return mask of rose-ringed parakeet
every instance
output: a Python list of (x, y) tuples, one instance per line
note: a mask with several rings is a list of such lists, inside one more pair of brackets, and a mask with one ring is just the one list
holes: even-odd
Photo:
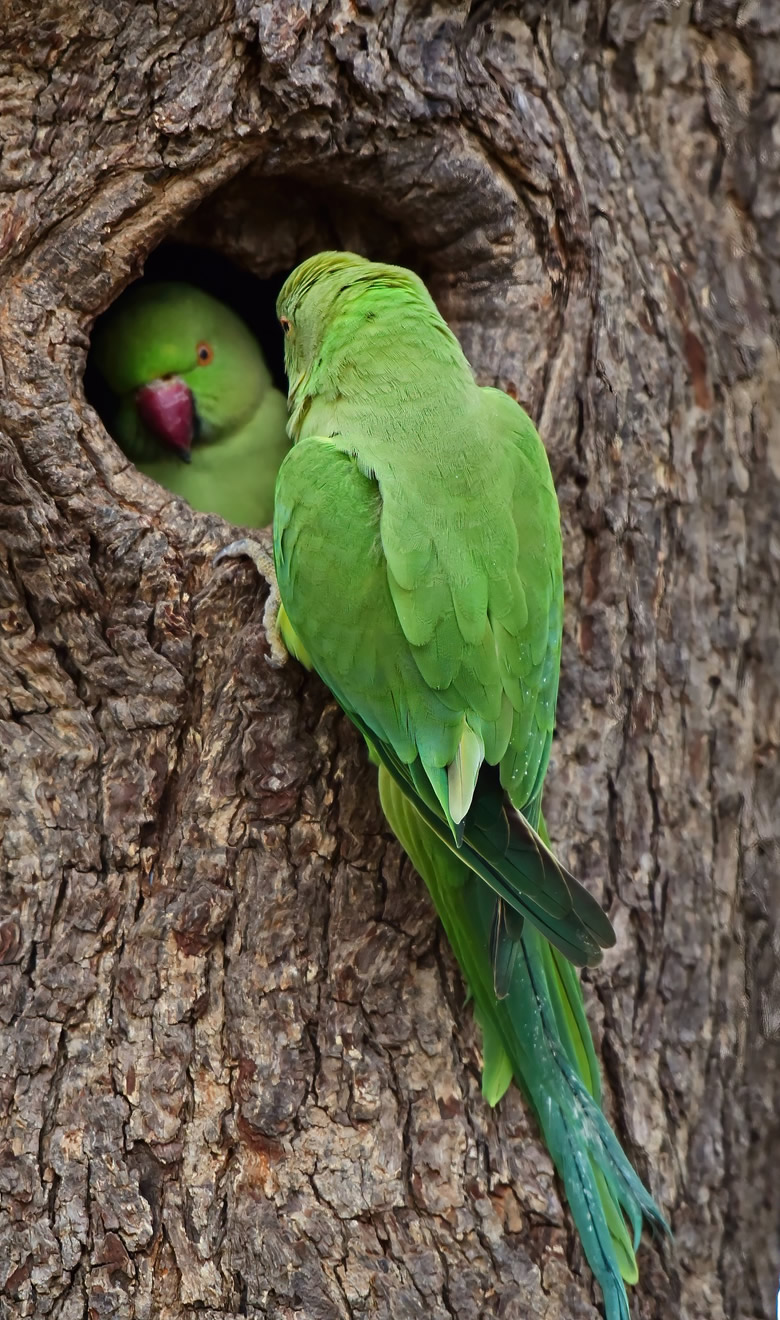
[[(389, 822), (428, 886), (471, 991), (484, 1040), (483, 1092), (495, 1104), (513, 1077), (531, 1103), (565, 1188), (589, 1263), (603, 1290), (608, 1320), (629, 1320), (625, 1282), (637, 1281), (636, 1255), (643, 1217), (665, 1228), (660, 1212), (634, 1172), (601, 1111), (599, 1073), (575, 965), (594, 965), (615, 936), (605, 912), (550, 851), (540, 805), (554, 726), (562, 631), (562, 548), (557, 500), (544, 448), (526, 413), (502, 391), (477, 387), (465, 356), (420, 280), (408, 271), (344, 253), (323, 253), (298, 266), (281, 291), (277, 308), (284, 333), (292, 446), (280, 469), (275, 493), (274, 546), (279, 635), (287, 650), (318, 672), (367, 742), (380, 771), (380, 796)], [(270, 565), (257, 545), (239, 541), (224, 554), (250, 553), (266, 575)]]
[(183, 283), (137, 284), (122, 295), (98, 325), (93, 340), (93, 361), (115, 399), (115, 410), (108, 424), (113, 435), (138, 468), (200, 511), (217, 513), (231, 522), (260, 527), (271, 521), (276, 472), (289, 443), (286, 433), (286, 402), (274, 385), (260, 348), (247, 326), (229, 307), (197, 288)]

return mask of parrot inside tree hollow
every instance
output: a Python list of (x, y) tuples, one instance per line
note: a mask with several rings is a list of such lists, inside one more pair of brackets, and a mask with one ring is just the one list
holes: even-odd
[[(540, 809), (550, 751), (558, 686), (562, 623), (562, 550), (558, 504), (544, 448), (526, 413), (502, 391), (476, 386), (469, 364), (421, 281), (411, 272), (344, 253), (320, 253), (293, 271), (276, 304), (285, 338), (292, 448), (280, 467), (275, 493), (274, 559), (279, 598), (278, 631), (287, 650), (318, 672), (366, 740), (379, 769), (381, 801), (389, 823), (425, 881), (472, 993), (483, 1036), (483, 1094), (494, 1105), (514, 1078), (532, 1106), (564, 1186), (589, 1263), (604, 1293), (608, 1320), (629, 1320), (626, 1284), (635, 1282), (642, 1219), (666, 1229), (662, 1215), (634, 1172), (601, 1110), (599, 1072), (575, 965), (595, 965), (615, 935), (602, 907), (552, 855)], [(268, 573), (268, 558), (254, 543), (238, 542), (227, 553), (252, 553), (261, 572)]]
[(259, 527), (271, 522), (275, 478), (280, 463), (289, 446), (286, 431), (286, 400), (274, 386), (261, 349), (248, 327), (229, 307), (194, 286), (172, 283), (136, 284), (120, 297), (100, 322), (93, 337), (93, 361), (118, 403), (109, 430), (139, 469), (202, 512), (214, 512), (235, 523)]

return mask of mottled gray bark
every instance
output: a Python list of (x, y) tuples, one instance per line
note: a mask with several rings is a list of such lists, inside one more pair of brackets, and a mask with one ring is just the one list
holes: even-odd
[(537, 418), (554, 466), (563, 512), (568, 593), (562, 687), (547, 818), (565, 857), (607, 903), (620, 938), (586, 988), (616, 1129), (675, 1226), (676, 1249), (644, 1245), (634, 1317), (756, 1320), (770, 1313), (780, 1257), (780, 994), (777, 869), (780, 719), (780, 371), (771, 333), (780, 296), (780, 11), (775, 0), (588, 0), (508, 6), (344, 0), (165, 0), (159, 4), (17, 3), (4, 22), (0, 352), (2, 891), (0, 895), (0, 1284), (8, 1317), (428, 1317), (568, 1320), (595, 1315), (596, 1293), (546, 1155), (517, 1093), (491, 1113), (480, 1099), (478, 1042), (458, 977), (421, 884), (387, 836), (358, 741), (315, 678), (267, 667), (256, 579), (245, 563), (212, 570), (211, 556), (233, 531), (180, 505), (127, 464), (84, 399), (82, 377), (90, 325), (165, 236), (212, 243), (263, 276), (329, 243), (415, 264), (461, 337), (481, 380), (512, 390)]

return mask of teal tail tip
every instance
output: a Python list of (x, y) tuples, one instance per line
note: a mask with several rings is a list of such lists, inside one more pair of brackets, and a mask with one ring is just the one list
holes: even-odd
[[(476, 1011), (483, 1034), (483, 1087), (487, 1099), (497, 1102), (513, 1074), (537, 1115), (545, 1142), (563, 1183), (567, 1201), (588, 1262), (603, 1295), (607, 1320), (631, 1320), (628, 1289), (639, 1280), (639, 1268), (636, 1257), (645, 1223), (655, 1235), (672, 1235), (665, 1217), (635, 1171), (601, 1109), (598, 1065), (584, 1011), (579, 980), (575, 972), (534, 931), (526, 930), (521, 938), (507, 998), (497, 1001), (487, 992), (489, 959), (483, 951), (485, 970), (480, 982), (483, 992)], [(476, 901), (471, 904), (472, 927), (479, 929), (479, 913)]]
[[(673, 1236), (670, 1226), (654, 1199), (635, 1172), (599, 1105), (595, 1103), (593, 1096), (563, 1053), (561, 1043), (552, 1036), (548, 1040), (548, 1045), (556, 1059), (559, 1068), (577, 1100), (583, 1141), (604, 1161), (603, 1171), (607, 1177), (611, 1171), (628, 1192), (628, 1203), (625, 1207), (631, 1222), (634, 1238), (634, 1249), (638, 1247), (644, 1222), (655, 1232), (669, 1238)], [(631, 1198), (637, 1203), (634, 1210)]]
[[(671, 1235), (666, 1219), (630, 1163), (601, 1108), (600, 1073), (576, 968), (531, 924), (506, 915), (502, 903), (496, 925), (496, 893), (451, 848), (451, 837), (443, 839), (412, 805), (385, 765), (379, 770), (382, 803), (389, 822), (426, 883), (466, 979), (483, 1039), (483, 1094), (490, 1105), (497, 1105), (513, 1078), (532, 1107), (561, 1181), (589, 1265), (603, 1294), (606, 1320), (631, 1320), (627, 1288), (639, 1281), (637, 1251), (645, 1222), (654, 1234)], [(497, 949), (502, 953), (499, 995), (495, 983)]]

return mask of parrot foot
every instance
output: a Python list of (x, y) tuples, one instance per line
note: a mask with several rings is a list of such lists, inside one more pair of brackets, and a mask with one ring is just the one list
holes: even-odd
[(231, 543), (218, 552), (213, 561), (214, 566), (230, 558), (249, 557), (254, 563), (258, 573), (268, 584), (269, 590), (263, 613), (263, 626), (270, 650), (269, 663), (273, 668), (280, 668), (286, 664), (288, 657), (288, 651), (284, 644), (278, 624), (278, 619), (281, 603), (273, 559), (267, 548), (260, 541), (249, 538), (242, 538)]

